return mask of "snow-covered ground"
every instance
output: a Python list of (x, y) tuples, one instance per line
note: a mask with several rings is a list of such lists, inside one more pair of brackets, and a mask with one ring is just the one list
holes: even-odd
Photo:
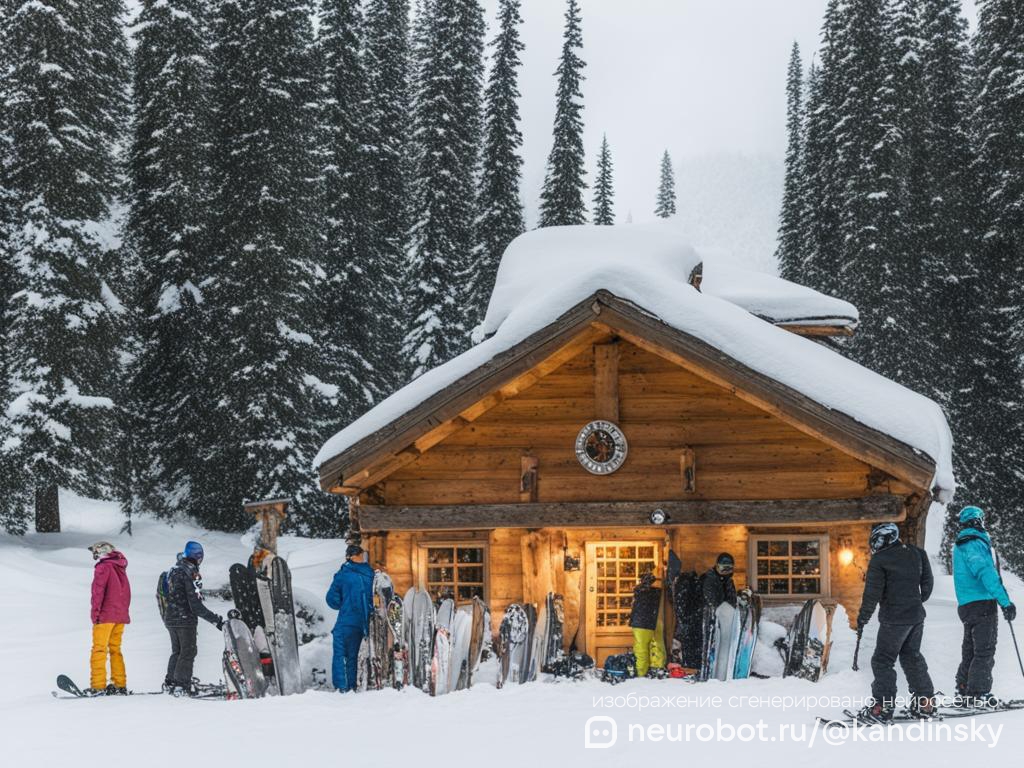
[[(127, 554), (134, 593), (131, 624), (125, 633), (124, 647), (130, 687), (140, 692), (159, 688), (169, 645), (155, 606), (154, 583), (188, 538), (199, 539), (205, 546), (204, 585), (215, 588), (226, 583), (228, 566), (249, 554), (248, 538), (145, 520), (136, 521), (133, 538), (118, 534), (122, 521), (113, 506), (61, 495), (65, 533), (0, 538), (0, 615), (4, 616), (0, 655), (0, 716), (5, 766), (125, 766), (238, 765), (412, 765), (414, 760), (448, 765), (509, 766), (629, 765), (641, 761), (673, 761), (669, 764), (822, 766), (906, 765), (961, 766), (980, 759), (1016, 765), (1024, 748), (1024, 712), (992, 715), (972, 721), (981, 729), (971, 741), (971, 720), (945, 721), (965, 728), (966, 741), (930, 740), (914, 726), (896, 726), (886, 742), (826, 743), (823, 732), (814, 730), (814, 714), (839, 715), (837, 706), (784, 706), (772, 697), (855, 697), (867, 694), (875, 624), (870, 627), (861, 650), (861, 672), (850, 671), (854, 637), (844, 626), (837, 631), (829, 676), (817, 685), (791, 678), (693, 685), (673, 680), (635, 680), (613, 687), (595, 680), (574, 683), (545, 681), (499, 690), (483, 679), (471, 690), (433, 699), (414, 689), (343, 695), (313, 690), (300, 696), (240, 702), (194, 701), (152, 696), (90, 700), (55, 700), (50, 694), (56, 674), (67, 673), (83, 685), (88, 682), (90, 556), (84, 547), (98, 539), (111, 540)], [(344, 548), (341, 541), (314, 541), (284, 537), (278, 547), (292, 567), (298, 600), (334, 621), (322, 598)], [(930, 607), (924, 646), (937, 687), (949, 692), (959, 652), (960, 629), (949, 578), (941, 575)], [(1024, 698), (1024, 682), (1003, 622), (996, 668), (996, 693), (1004, 697)], [(221, 636), (202, 623), (196, 673), (209, 682), (220, 678)], [(618, 741), (610, 748), (584, 749), (585, 724), (595, 715), (614, 718)], [(328, 665), (326, 642), (319, 640), (302, 648), (304, 670)], [(600, 721), (591, 724), (593, 744), (608, 742), (612, 725)], [(1022, 582), (1008, 575), (1010, 594), (1024, 601)], [(659, 724), (683, 741), (654, 740)], [(754, 726), (729, 739), (728, 726)], [(213, 609), (225, 613), (227, 604), (211, 600)], [(879, 738), (888, 732), (876, 728), (868, 735)]]

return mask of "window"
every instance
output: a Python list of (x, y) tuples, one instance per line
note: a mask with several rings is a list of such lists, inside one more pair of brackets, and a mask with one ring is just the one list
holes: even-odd
[(421, 546), (421, 561), (425, 575), (424, 581), (428, 592), (435, 601), (445, 598), (452, 598), (459, 604), (471, 601), (475, 595), (485, 600), (485, 547), (478, 544), (430, 544)]
[(752, 536), (750, 541), (752, 582), (758, 592), (765, 597), (790, 597), (801, 598), (827, 595), (829, 591), (828, 580), (828, 561), (829, 545), (827, 535), (781, 535)]
[(596, 590), (595, 621), (597, 627), (628, 627), (632, 606), (633, 592), (642, 574), (646, 571), (657, 572), (658, 561), (656, 547), (652, 544), (622, 544), (605, 543), (596, 545), (594, 557), (596, 573)]

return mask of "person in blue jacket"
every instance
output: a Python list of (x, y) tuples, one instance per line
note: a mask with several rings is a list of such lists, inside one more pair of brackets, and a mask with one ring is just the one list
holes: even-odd
[(998, 615), (997, 604), (1008, 622), (1014, 621), (1017, 612), (1003, 584), (999, 571), (998, 559), (984, 525), (983, 511), (974, 505), (963, 508), (959, 516), (960, 530), (953, 549), (953, 575), (959, 615), (964, 627), (961, 663), (956, 673), (957, 701), (963, 706), (995, 706), (998, 702), (992, 694), (992, 674), (997, 637)]
[(339, 692), (355, 690), (357, 677), (358, 652), (363, 638), (367, 635), (369, 618), (372, 609), (374, 572), (366, 561), (364, 550), (359, 545), (349, 544), (346, 550), (346, 561), (335, 575), (326, 596), (326, 602), (330, 608), (339, 611), (333, 631), (332, 683)]

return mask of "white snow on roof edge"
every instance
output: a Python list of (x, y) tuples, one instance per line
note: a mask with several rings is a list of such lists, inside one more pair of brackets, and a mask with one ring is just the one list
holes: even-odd
[[(326, 441), (314, 460), (315, 469), (408, 412), (433, 395), (551, 323), (570, 308), (602, 289), (633, 303), (677, 329), (702, 340), (741, 363), (785, 385), (819, 403), (840, 412), (927, 455), (937, 464), (933, 485), (939, 502), (950, 499), (955, 489), (952, 461), (952, 438), (945, 417), (936, 403), (855, 363), (820, 344), (771, 325), (725, 299), (696, 291), (687, 284), (691, 268), (700, 260), (694, 251), (675, 244), (676, 253), (686, 257), (664, 271), (664, 259), (672, 256), (669, 247), (656, 258), (605, 260), (572, 259), (571, 279), (536, 282), (505, 315), (490, 337), (452, 360), (420, 376)], [(553, 228), (540, 233), (556, 232), (569, 228)]]

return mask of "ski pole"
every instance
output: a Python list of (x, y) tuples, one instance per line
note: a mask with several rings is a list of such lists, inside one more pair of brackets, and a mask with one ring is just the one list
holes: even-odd
[(852, 669), (854, 671), (859, 671), (858, 663), (859, 651), (861, 642), (862, 634), (862, 630), (857, 631), (857, 636), (855, 650), (853, 658)]
[(1024, 662), (1022, 662), (1021, 656), (1018, 644), (1016, 639), (1015, 632), (1013, 626), (1013, 622), (1007, 621), (1010, 629), (1011, 635), (1022, 674), (1024, 674)]

